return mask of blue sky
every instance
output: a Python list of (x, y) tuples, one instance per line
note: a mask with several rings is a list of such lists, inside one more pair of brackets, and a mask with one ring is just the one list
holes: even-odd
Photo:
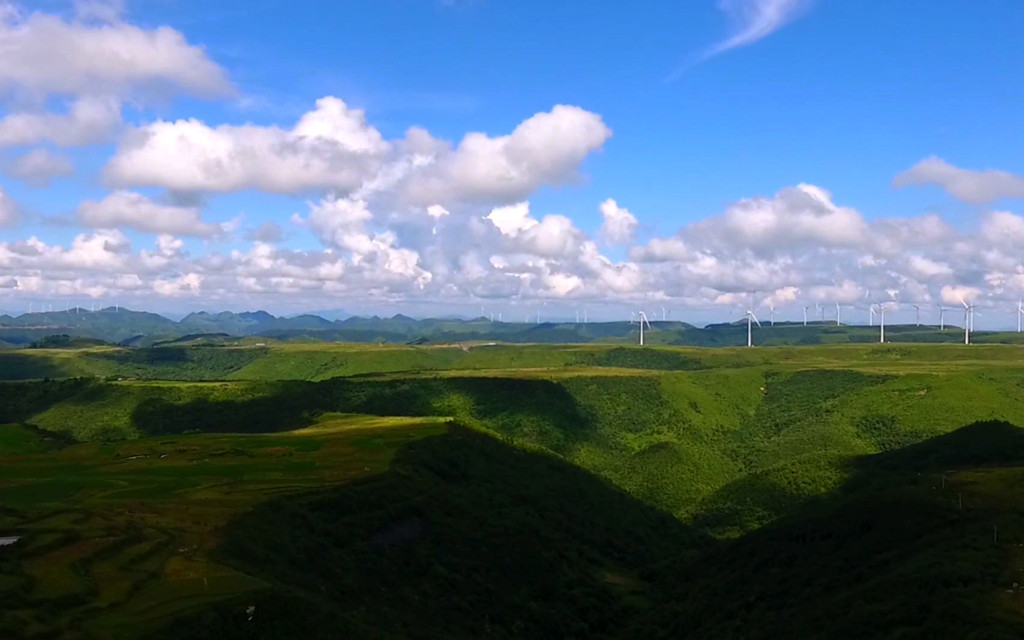
[[(0, 120), (0, 187), (16, 212), (0, 230), (0, 308), (119, 299), (154, 309), (265, 307), (282, 313), (335, 306), (360, 310), (400, 307), (422, 314), (453, 308), (547, 308), (568, 315), (582, 306), (613, 315), (642, 304), (667, 305), (705, 319), (732, 317), (744, 298), (797, 313), (804, 303), (837, 301), (854, 306), (881, 297), (906, 310), (911, 302), (956, 304), (963, 296), (1001, 309), (1024, 293), (1024, 270), (1015, 260), (1024, 241), (1022, 214), (1024, 58), (1014, 40), (1024, 25), (1024, 4), (1012, 1), (693, 0), (685, 2), (586, 3), (483, 0), (379, 0), (368, 2), (191, 1), (51, 2), (6, 4), (3, 37), (25, 50), (17, 68), (0, 66), (0, 115), (14, 131), (24, 115), (61, 115), (79, 100), (116, 105), (104, 125), (88, 132), (5, 134)], [(297, 122), (327, 96), (338, 98), (347, 136), (288, 152)], [(252, 125), (232, 137), (232, 162), (259, 164), (227, 182), (208, 161), (220, 125)], [(497, 150), (517, 125), (569, 104), (508, 157)], [(528, 216), (499, 230), (490, 211), (528, 202)], [(460, 140), (477, 131), (493, 142), (484, 155), (458, 154)], [(73, 43), (47, 57), (36, 44), (56, 27)], [(120, 51), (120, 60), (99, 70), (68, 60), (91, 59), (105, 47)], [(599, 205), (611, 197), (622, 227), (613, 234)], [(325, 163), (322, 176), (285, 178), (309, 161)], [(430, 142), (410, 152), (409, 127), (428, 130)], [(253, 231), (266, 222), (278, 226), (273, 239), (254, 240)], [(74, 252), (92, 237), (105, 255)], [(193, 121), (188, 144), (167, 147)], [(449, 212), (441, 218), (425, 214), (430, 202)], [(163, 122), (167, 138), (148, 137)], [(47, 249), (23, 249), (31, 237)], [(407, 169), (415, 156), (427, 167)]]

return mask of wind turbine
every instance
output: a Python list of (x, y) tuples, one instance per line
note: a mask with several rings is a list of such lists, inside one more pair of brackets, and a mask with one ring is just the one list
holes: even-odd
[(636, 312), (631, 311), (630, 314), (630, 324), (634, 324), (636, 320)]
[(912, 305), (915, 310), (916, 316), (916, 326), (920, 327), (921, 326), (920, 315), (920, 306), (916, 304)]
[(770, 305), (770, 322), (771, 326), (775, 326), (775, 309), (774, 304)]
[(644, 311), (638, 311), (639, 325), (639, 346), (644, 346), (644, 324), (646, 324), (649, 330), (651, 326)]
[(819, 321), (824, 322), (824, 310), (821, 304), (817, 302), (816, 301), (815, 305), (819, 315)]
[(761, 327), (761, 323), (759, 322), (752, 309), (747, 309), (746, 316), (747, 314), (748, 333), (747, 337), (748, 337), (747, 344), (748, 348), (753, 346), (752, 337), (752, 324), (756, 322), (759, 327)]
[(665, 307), (662, 307), (662, 320), (663, 322), (667, 320), (667, 313)]
[(807, 327), (808, 318), (807, 311), (808, 313), (809, 306), (804, 304), (803, 309), (803, 325)]
[(836, 326), (841, 326), (841, 308), (840, 304), (837, 302), (835, 303), (836, 309)]
[(874, 307), (874, 306), (870, 304), (868, 305), (869, 315), (869, 326), (873, 326), (873, 322), (875, 314)]
[(965, 334), (965, 345), (970, 345), (970, 333), (972, 328), (973, 318), (973, 313), (974, 305), (970, 305), (961, 298), (962, 305), (964, 306), (965, 314), (964, 324)]
[(880, 343), (885, 343), (885, 313), (887, 308), (885, 303), (876, 303), (879, 309), (880, 323)]
[(940, 304), (936, 304), (939, 311), (940, 331), (944, 331), (944, 314), (947, 309)]
[(1017, 308), (1017, 332), (1021, 334), (1022, 328), (1022, 316), (1024, 316), (1024, 302), (1019, 298)]

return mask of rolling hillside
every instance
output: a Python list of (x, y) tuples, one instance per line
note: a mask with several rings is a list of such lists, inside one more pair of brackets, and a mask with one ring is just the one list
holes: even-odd
[[(932, 637), (943, 628), (960, 630), (958, 637), (1013, 637), (1024, 629), (1017, 587), (1024, 533), (1017, 481), (1023, 469), (1024, 359), (1016, 346), (852, 345), (750, 349), (639, 348), (615, 346), (524, 346), (402, 347), (268, 345), (262, 346), (10, 351), (26, 371), (104, 371), (104, 375), (0, 383), (0, 425), (0, 440), (1, 533), (17, 530), (26, 540), (0, 573), (0, 595), (19, 605), (0, 618), (12, 630), (29, 619), (41, 635), (73, 618), (45, 622), (39, 607), (64, 605), (99, 638), (137, 624), (163, 637), (251, 637), (247, 607), (258, 610), (261, 637), (508, 637), (834, 637)], [(41, 570), (65, 565), (81, 586), (68, 593)], [(96, 609), (111, 574), (123, 585), (142, 583)], [(133, 556), (158, 541), (163, 552)], [(182, 559), (169, 549), (193, 547)]]

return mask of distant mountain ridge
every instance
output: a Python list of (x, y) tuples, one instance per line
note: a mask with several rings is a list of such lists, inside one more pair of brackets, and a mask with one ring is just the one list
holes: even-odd
[[(626, 321), (581, 323), (575, 322), (507, 323), (483, 318), (414, 318), (400, 313), (388, 318), (352, 316), (332, 321), (311, 313), (289, 317), (277, 316), (262, 310), (239, 312), (192, 312), (175, 321), (159, 314), (112, 307), (93, 311), (75, 307), (71, 309), (0, 316), (0, 347), (26, 347), (55, 335), (98, 340), (130, 347), (189, 344), (228, 345), (243, 340), (311, 341), (416, 344), (486, 341), (514, 343), (636, 343), (638, 339), (638, 325)], [(754, 342), (758, 345), (791, 345), (878, 341), (878, 327), (846, 325), (838, 326), (831, 322), (781, 323), (754, 328)], [(712, 324), (702, 328), (680, 321), (653, 321), (651, 330), (644, 333), (647, 345), (705, 346), (737, 346), (746, 344), (746, 322)], [(933, 326), (892, 325), (885, 328), (889, 342), (962, 342), (963, 331), (949, 324), (944, 332)], [(1024, 343), (1023, 334), (975, 332), (974, 341)]]

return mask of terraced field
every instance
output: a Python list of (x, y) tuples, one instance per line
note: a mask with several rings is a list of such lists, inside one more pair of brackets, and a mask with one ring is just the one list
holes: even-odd
[(267, 586), (266, 582), (219, 563), (212, 556), (221, 528), (240, 512), (271, 498), (350, 481), (386, 470), (395, 451), (409, 441), (445, 432), (444, 420), (338, 416), (297, 432), (264, 435), (220, 434), (141, 438), (129, 442), (76, 444), (58, 449), (37, 434), (18, 425), (0, 425), (0, 505), (0, 529), (21, 537), (16, 548), (19, 563), (0, 563), (4, 637), (58, 634), (62, 637), (120, 638), (155, 627), (178, 614), (217, 600)]

